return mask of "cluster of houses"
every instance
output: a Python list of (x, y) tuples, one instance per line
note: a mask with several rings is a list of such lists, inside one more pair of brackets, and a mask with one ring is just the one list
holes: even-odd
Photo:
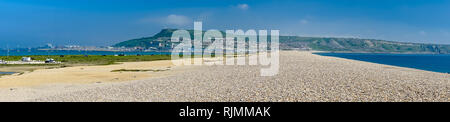
[(22, 59), (18, 61), (8, 61), (0, 60), (0, 64), (57, 64), (62, 63), (54, 60), (55, 59), (49, 58), (48, 58), (44, 61), (34, 60), (30, 57), (22, 57)]

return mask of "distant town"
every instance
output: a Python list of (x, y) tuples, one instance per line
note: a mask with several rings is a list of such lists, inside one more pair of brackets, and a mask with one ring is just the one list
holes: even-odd
[(122, 52), (138, 52), (136, 51), (143, 52), (149, 52), (162, 51), (166, 51), (169, 49), (163, 48), (157, 48), (151, 47), (147, 48), (143, 47), (123, 47), (103, 46), (90, 46), (70, 45), (54, 45), (50, 43), (46, 44), (47, 45), (37, 47), (21, 48), (22, 47), (14, 48), (0, 48), (0, 50), (9, 51), (24, 51), (43, 50), (53, 50), (51, 51), (59, 50), (78, 51), (103, 51)]
[(135, 47), (122, 47), (104, 46), (89, 46), (71, 45), (65, 45), (59, 46), (61, 45), (56, 46), (52, 44), (48, 43), (47, 45), (41, 47), (35, 48), (38, 50), (69, 50), (88, 51), (119, 51), (121, 52), (128, 51), (132, 52), (137, 51), (149, 52), (156, 51), (164, 51), (162, 50), (157, 48), (153, 48)]

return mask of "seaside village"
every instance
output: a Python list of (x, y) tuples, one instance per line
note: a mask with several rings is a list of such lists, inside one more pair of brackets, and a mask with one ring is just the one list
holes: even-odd
[(48, 58), (44, 61), (37, 60), (33, 60), (33, 58), (31, 57), (22, 57), (22, 59), (18, 61), (8, 61), (0, 60), (0, 64), (59, 64), (62, 62), (58, 61), (53, 60), (55, 59), (49, 58)]

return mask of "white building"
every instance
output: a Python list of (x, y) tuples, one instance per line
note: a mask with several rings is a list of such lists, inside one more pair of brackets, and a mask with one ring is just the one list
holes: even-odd
[(22, 57), (22, 61), (24, 62), (28, 62), (32, 61), (31, 58), (32, 57)]

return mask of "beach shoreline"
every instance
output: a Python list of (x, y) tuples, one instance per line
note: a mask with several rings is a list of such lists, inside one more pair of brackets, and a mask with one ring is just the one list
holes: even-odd
[[(450, 75), (441, 73), (420, 70), (339, 58), (316, 55), (310, 52), (302, 51), (280, 51), (280, 73), (273, 77), (259, 77), (259, 66), (189, 66), (173, 67), (169, 60), (144, 62), (127, 62), (117, 65), (95, 66), (72, 67), (57, 69), (36, 70), (35, 75), (48, 73), (65, 72), (79, 73), (84, 70), (87, 79), (67, 81), (72, 78), (59, 79), (54, 82), (41, 82), (30, 85), (10, 82), (0, 79), (0, 101), (163, 101), (167, 102), (184, 101), (218, 101), (251, 102), (262, 101), (269, 102), (288, 101), (292, 102), (305, 101), (422, 101), (449, 101)], [(111, 78), (94, 80), (92, 75), (103, 69), (102, 72), (115, 69), (133, 69), (133, 67), (140, 69), (163, 68), (171, 67), (169, 71), (157, 72), (124, 72), (123, 79), (115, 81)], [(33, 72), (19, 77), (31, 77)], [(121, 75), (117, 72), (108, 72), (108, 74)], [(138, 74), (138, 78), (128, 78)], [(152, 64), (145, 68), (145, 64)]]

